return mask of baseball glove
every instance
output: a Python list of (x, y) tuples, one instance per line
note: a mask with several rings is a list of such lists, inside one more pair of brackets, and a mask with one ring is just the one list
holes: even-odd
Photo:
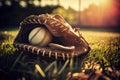
[[(26, 18), (20, 23), (20, 27), (19, 32), (17, 36), (14, 41), (14, 46), (19, 49), (24, 51), (28, 51), (29, 52), (39, 54), (37, 55), (42, 55), (42, 57), (46, 57), (53, 58), (58, 60), (59, 59), (65, 60), (70, 58), (73, 57), (85, 55), (90, 51), (90, 48), (88, 44), (85, 39), (81, 36), (79, 28), (74, 28), (74, 29), (66, 22), (62, 16), (58, 15), (52, 16), (48, 14), (43, 14), (39, 15), (32, 15)], [(52, 42), (48, 44), (48, 45), (44, 47), (40, 47), (32, 45), (29, 43), (28, 38), (29, 33), (36, 27), (42, 27), (47, 28), (50, 33), (52, 34), (53, 38)]]

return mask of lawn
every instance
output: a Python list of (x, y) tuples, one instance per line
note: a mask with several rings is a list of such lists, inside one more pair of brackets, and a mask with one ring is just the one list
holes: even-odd
[[(23, 80), (39, 80), (43, 79), (54, 80), (79, 80), (77, 79), (83, 80), (87, 80), (88, 78), (91, 80), (119, 80), (120, 76), (120, 70), (119, 66), (120, 60), (120, 33), (116, 32), (108, 31), (104, 30), (104, 31), (95, 30), (81, 29), (81, 33), (82, 35), (86, 40), (89, 44), (91, 48), (91, 50), (87, 56), (81, 61), (77, 62), (72, 59), (68, 60), (67, 60), (64, 62), (60, 62), (56, 61), (48, 62), (44, 60), (43, 60), (37, 55), (21, 51), (20, 51), (12, 46), (13, 42), (18, 32), (18, 29), (14, 30), (4, 30), (0, 31), (0, 80), (10, 79)], [(79, 64), (79, 66), (77, 65), (73, 65), (75, 64)]]

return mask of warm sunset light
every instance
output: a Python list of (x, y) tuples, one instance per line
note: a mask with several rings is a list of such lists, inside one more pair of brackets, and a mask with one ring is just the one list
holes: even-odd
[[(0, 16), (4, 18), (1, 18), (1, 22), (0, 24), (6, 24), (6, 22), (8, 15), (7, 15), (4, 13), (4, 9), (9, 10), (10, 7), (12, 11), (13, 9), (14, 11), (13, 7), (18, 10), (14, 13), (11, 13), (11, 15), (16, 14), (20, 14), (23, 16), (19, 18), (21, 22), (22, 17), (25, 17), (32, 14), (37, 14), (48, 13), (53, 15), (58, 14), (62, 15), (70, 24), (75, 25), (80, 25), (88, 27), (113, 27), (114, 29), (115, 25), (117, 28), (119, 25), (119, 18), (120, 14), (119, 9), (119, 0), (19, 0), (21, 1), (17, 0), (13, 1), (7, 0), (3, 0), (5, 1), (0, 1), (0, 6), (2, 11), (3, 9), (3, 15), (4, 15), (7, 17), (5, 18), (2, 16)], [(14, 20), (15, 19), (8, 21), (9, 24), (11, 24), (11, 22), (9, 22)], [(26, 12), (23, 14), (24, 10)], [(10, 16), (8, 16), (12, 18), (14, 17)], [(19, 21), (15, 23), (18, 24)]]
[(119, 67), (120, 61), (120, 0), (0, 0), (0, 80), (120, 80), (120, 65)]
[[(59, 4), (65, 7), (66, 8), (70, 7), (76, 10), (79, 10), (79, 1), (80, 3), (80, 10), (85, 10), (83, 9), (90, 7), (88, 6), (92, 4), (99, 5), (104, 5), (104, 6), (109, 4), (110, 2), (110, 0), (59, 0)], [(57, 5), (57, 0), (51, 0), (53, 1), (47, 0), (42, 0), (41, 3), (42, 6), (49, 5)], [(46, 3), (46, 1), (47, 1), (47, 2)], [(109, 2), (108, 3), (108, 1), (109, 1)]]
[[(76, 18), (75, 22), (79, 22), (78, 21), (80, 22), (76, 24), (80, 24), (86, 26), (104, 27), (108, 26), (107, 27), (113, 26), (112, 27), (117, 25), (119, 23), (117, 22), (116, 21), (117, 17), (115, 17), (119, 15), (118, 12), (118, 7), (117, 9), (116, 4), (117, 2), (110, 0), (42, 0), (41, 2), (41, 6), (52, 5), (60, 5), (64, 7), (65, 9), (69, 9), (69, 7), (77, 11), (81, 10), (79, 11), (81, 11), (79, 15), (80, 21), (77, 19)], [(69, 15), (69, 18), (70, 19), (70, 18), (71, 17), (71, 19), (71, 20), (68, 20), (71, 22), (69, 23), (73, 24), (75, 23), (71, 23), (74, 21), (73, 19), (75, 16), (70, 16)], [(63, 12), (65, 16), (64, 10), (62, 13), (60, 9), (59, 8), (58, 12), (59, 14), (63, 14)], [(77, 15), (79, 14), (76, 13), (72, 13)], [(70, 15), (71, 13), (68, 14)]]

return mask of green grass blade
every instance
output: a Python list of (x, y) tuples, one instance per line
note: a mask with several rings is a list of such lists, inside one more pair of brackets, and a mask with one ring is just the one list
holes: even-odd
[(69, 62), (69, 58), (65, 63), (61, 69), (58, 73), (60, 75), (68, 64)]
[(53, 61), (50, 65), (49, 64), (45, 70), (46, 73), (52, 66), (55, 66), (56, 69), (57, 65), (57, 62), (55, 61)]
[(13, 64), (10, 70), (14, 70), (13, 69), (22, 55), (24, 53), (22, 52), (21, 52)]
[(73, 63), (74, 61), (72, 57), (70, 60), (70, 65), (69, 63), (70, 67), (70, 71), (74, 70), (73, 69)]
[(35, 67), (41, 75), (42, 77), (46, 77), (45, 73), (44, 72), (38, 64), (36, 64)]

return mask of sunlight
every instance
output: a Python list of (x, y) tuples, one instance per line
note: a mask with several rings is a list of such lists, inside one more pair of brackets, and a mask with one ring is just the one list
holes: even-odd
[(40, 6), (40, 2), (38, 0), (34, 0), (33, 3), (35, 6)]
[[(90, 6), (90, 5), (94, 4), (98, 6), (106, 6), (107, 7), (110, 2), (111, 4), (110, 0), (109, 1), (107, 0), (81, 0), (81, 9), (82, 11)], [(77, 9), (77, 8), (76, 7), (76, 9)]]
[(19, 3), (22, 7), (26, 7), (27, 5), (28, 4), (24, 1), (20, 1), (20, 3)]
[(102, 5), (102, 4), (106, 3), (107, 0), (91, 0), (94, 4), (98, 5)]
[(13, 5), (10, 3), (12, 2), (8, 0), (4, 2), (6, 3), (5, 4), (9, 6)]
[[(67, 9), (70, 7), (76, 10), (79, 10), (79, 1), (80, 3), (81, 7), (80, 5), (80, 10), (82, 11), (87, 8), (92, 4), (103, 6), (103, 5), (106, 6), (110, 3), (111, 0), (68, 0), (70, 1), (66, 0), (59, 0), (59, 3), (61, 6), (65, 6), (63, 7)], [(53, 1), (47, 0), (42, 0), (41, 3), (42, 6), (49, 5), (57, 5), (58, 3), (56, 0), (51, 0)]]

